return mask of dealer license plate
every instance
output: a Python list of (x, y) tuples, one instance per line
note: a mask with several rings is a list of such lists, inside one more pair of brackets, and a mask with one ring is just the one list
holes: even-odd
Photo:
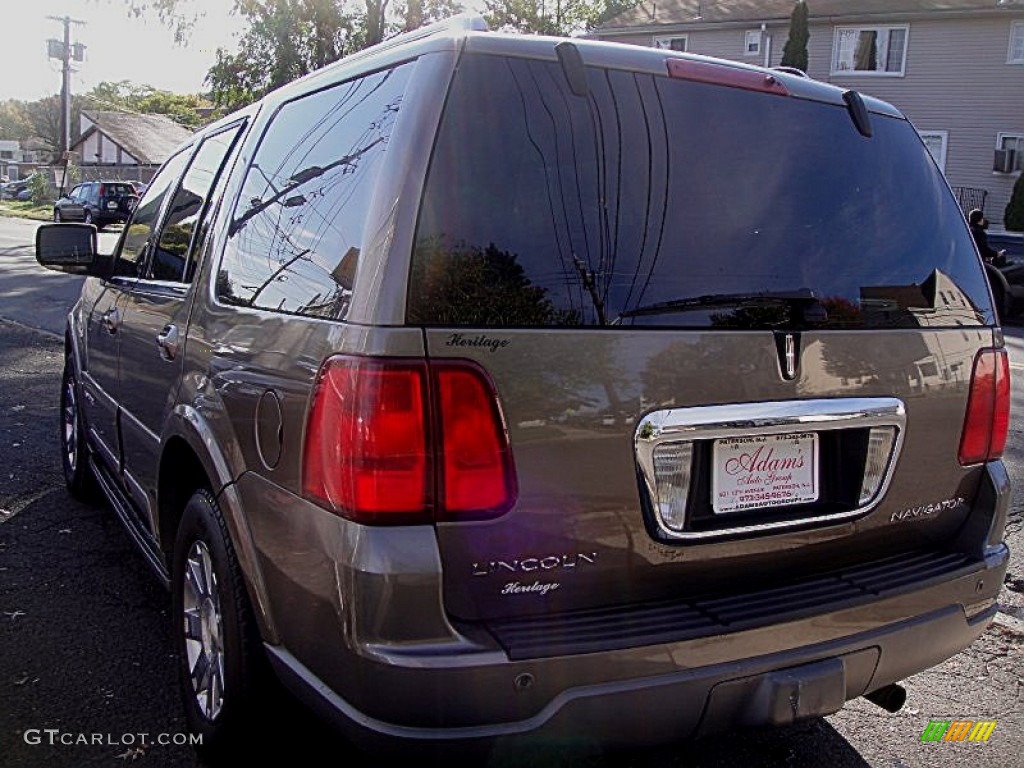
[(818, 462), (819, 456), (818, 434), (813, 433), (783, 434), (719, 439), (714, 442), (713, 453), (712, 500), (713, 511), (717, 514), (813, 502), (819, 498)]

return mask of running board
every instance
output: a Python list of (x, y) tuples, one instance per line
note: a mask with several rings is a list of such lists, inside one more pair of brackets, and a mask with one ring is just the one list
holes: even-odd
[(90, 467), (105, 496), (131, 539), (165, 589), (170, 589), (170, 576), (163, 558), (148, 535), (140, 529), (132, 510), (131, 502), (118, 487), (116, 482), (107, 469), (90, 454), (89, 459)]

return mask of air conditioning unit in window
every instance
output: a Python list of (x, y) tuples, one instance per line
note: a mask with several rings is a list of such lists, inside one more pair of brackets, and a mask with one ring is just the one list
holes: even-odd
[(997, 149), (994, 153), (994, 160), (993, 169), (995, 172), (1008, 173), (1015, 171), (1016, 161), (1016, 157), (1017, 151), (1010, 149)]

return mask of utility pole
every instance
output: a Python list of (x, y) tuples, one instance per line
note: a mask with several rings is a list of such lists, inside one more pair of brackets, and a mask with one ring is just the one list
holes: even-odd
[[(48, 54), (50, 58), (60, 59), (62, 63), (61, 114), (61, 154), (64, 164), (66, 177), (71, 141), (71, 60), (79, 62), (84, 61), (84, 52), (85, 46), (80, 43), (72, 45), (70, 29), (71, 24), (83, 25), (87, 22), (67, 17), (48, 16), (49, 19), (63, 24), (63, 41), (52, 39), (48, 40)], [(64, 192), (64, 179), (61, 183), (61, 192)]]

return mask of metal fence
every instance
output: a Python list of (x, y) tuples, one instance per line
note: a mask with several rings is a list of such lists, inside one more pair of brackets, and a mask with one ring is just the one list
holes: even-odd
[(956, 196), (959, 205), (965, 215), (975, 208), (984, 211), (987, 197), (987, 190), (979, 188), (967, 187), (954, 187), (953, 191)]
[(39, 166), (36, 170), (44, 175), (49, 183), (51, 197), (55, 199), (60, 196), (61, 192), (66, 193), (78, 183), (86, 181), (139, 181), (148, 184), (159, 167), (158, 165), (107, 166), (77, 166), (77, 179), (72, 179), (70, 174), (65, 177), (63, 164), (53, 166)]

